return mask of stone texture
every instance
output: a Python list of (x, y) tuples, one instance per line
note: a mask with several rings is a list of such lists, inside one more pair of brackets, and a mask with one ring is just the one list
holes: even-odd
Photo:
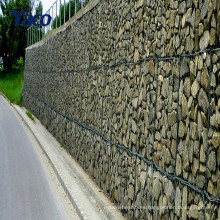
[(205, 31), (203, 34), (203, 35), (200, 40), (199, 42), (199, 46), (201, 50), (202, 50), (206, 49), (208, 45), (210, 40), (210, 36), (209, 31)]
[(220, 145), (220, 132), (214, 132), (212, 140), (212, 143), (215, 148), (218, 148)]
[[(23, 100), (24, 106), (36, 116), (43, 124), (70, 153), (94, 180), (111, 199), (116, 205), (132, 206), (135, 194), (136, 198), (135, 204), (143, 207), (151, 205), (151, 196), (153, 196), (153, 203), (156, 207), (167, 204), (173, 207), (176, 203), (181, 206), (192, 206), (201, 204), (202, 199), (198, 193), (177, 182), (176, 186), (164, 175), (160, 174), (143, 160), (137, 157), (137, 162), (131, 154), (118, 148), (114, 143), (125, 146), (129, 151), (136, 152), (151, 161), (153, 158), (156, 165), (170, 174), (176, 173), (179, 177), (201, 189), (204, 188), (204, 178), (206, 174), (206, 161), (208, 166), (207, 172), (208, 194), (220, 198), (219, 175), (220, 152), (219, 147), (220, 105), (219, 65), (220, 55), (218, 51), (213, 51), (211, 57), (209, 51), (183, 57), (181, 54), (188, 54), (211, 48), (218, 48), (219, 42), (219, 28), (220, 14), (215, 1), (206, 0), (170, 1), (151, 1), (147, 0), (129, 1), (108, 1), (100, 0), (97, 6), (90, 10), (59, 33), (48, 36), (45, 41), (26, 50), (24, 89)], [(135, 213), (135, 219), (173, 219), (173, 211), (178, 214), (176, 218), (188, 219), (192, 216), (201, 219), (202, 211), (198, 210), (198, 215), (190, 210), (157, 210), (137, 209)], [(127, 219), (133, 219), (133, 210), (122, 210)], [(73, 119), (75, 123), (69, 122), (66, 118), (57, 115), (57, 111)], [(164, 60), (155, 58), (159, 56), (167, 58)], [(208, 118), (209, 96), (210, 98), (210, 109)], [(124, 66), (124, 59), (130, 64)], [(178, 187), (176, 199), (174, 193)], [(56, 111), (51, 110), (49, 106), (53, 107)], [(163, 6), (161, 17), (161, 6)], [(101, 132), (104, 138), (100, 137)], [(209, 82), (209, 73), (211, 77)]]
[(209, 104), (207, 95), (203, 89), (200, 89), (199, 96), (198, 95), (198, 100), (199, 106), (203, 109), (204, 113), (207, 113), (208, 106)]
[(216, 156), (214, 151), (213, 151), (209, 154), (208, 159), (207, 165), (210, 171), (215, 171), (216, 169)]
[(191, 90), (191, 92), (194, 98), (196, 98), (196, 96), (199, 90), (199, 85), (197, 81), (198, 80), (195, 80), (192, 85)]

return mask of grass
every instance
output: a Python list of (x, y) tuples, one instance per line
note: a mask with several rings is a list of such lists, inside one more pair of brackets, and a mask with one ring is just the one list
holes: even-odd
[(1, 74), (1, 70), (0, 72), (0, 90), (11, 102), (16, 104), (20, 106), (22, 106), (22, 94), (24, 77), (23, 76), (23, 72), (21, 73), (9, 73), (5, 75), (5, 76)]
[(33, 116), (30, 112), (26, 111), (27, 116), (32, 120), (34, 121), (34, 117)]

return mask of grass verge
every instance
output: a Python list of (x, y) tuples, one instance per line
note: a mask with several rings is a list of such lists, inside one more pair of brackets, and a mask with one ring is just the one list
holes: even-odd
[(23, 73), (9, 73), (5, 75), (6, 76), (0, 75), (0, 90), (11, 102), (16, 104), (20, 106), (22, 106), (22, 94), (24, 78), (23, 77)]

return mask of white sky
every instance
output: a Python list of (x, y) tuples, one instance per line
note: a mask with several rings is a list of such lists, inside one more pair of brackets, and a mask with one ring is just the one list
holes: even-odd
[(43, 14), (47, 13), (46, 12), (52, 5), (55, 1), (51, 0), (40, 0), (42, 1), (43, 9)]

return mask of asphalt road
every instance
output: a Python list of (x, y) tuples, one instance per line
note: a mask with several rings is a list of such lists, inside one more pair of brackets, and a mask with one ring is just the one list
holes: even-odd
[(54, 192), (52, 185), (53, 184), (48, 175), (46, 169), (43, 164), (31, 138), (27, 133), (23, 125), (14, 112), (6, 100), (0, 95), (0, 220), (58, 220), (67, 219), (58, 196)]

